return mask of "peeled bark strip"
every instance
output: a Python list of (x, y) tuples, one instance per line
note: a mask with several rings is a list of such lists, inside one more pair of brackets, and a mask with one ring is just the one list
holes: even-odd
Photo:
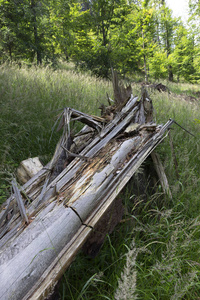
[[(23, 202), (23, 220), (14, 195), (10, 197), (2, 207), (0, 215), (1, 236), (0, 243), (0, 281), (1, 299), (12, 299), (16, 300), (27, 299), (44, 299), (52, 290), (56, 283), (87, 239), (93, 228), (104, 215), (117, 196), (148, 156), (166, 136), (166, 132), (173, 123), (171, 119), (164, 125), (157, 125), (151, 122), (152, 118), (152, 103), (144, 94), (141, 100), (132, 96), (124, 102), (122, 109), (113, 114), (113, 119), (108, 123), (103, 123), (106, 119), (93, 117), (71, 109), (65, 109), (58, 127), (63, 127), (63, 134), (57, 146), (51, 162), (30, 179), (22, 188), (18, 187), (17, 193), (20, 193), (19, 200)], [(70, 140), (70, 121), (73, 117), (88, 125), (74, 138), (69, 148), (65, 142)], [(61, 173), (51, 180), (52, 175), (65, 150), (69, 155), (75, 151), (72, 162), (68, 156), (61, 169)], [(85, 134), (85, 146), (80, 142)]]

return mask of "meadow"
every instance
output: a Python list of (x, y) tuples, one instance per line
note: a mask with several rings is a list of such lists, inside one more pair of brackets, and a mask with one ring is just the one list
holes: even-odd
[[(81, 252), (65, 273), (59, 287), (60, 299), (86, 300), (99, 299), (131, 300), (136, 299), (146, 300), (155, 299), (167, 300), (188, 299), (200, 299), (200, 178), (199, 174), (200, 166), (200, 98), (198, 98), (199, 85), (184, 83), (173, 83), (165, 82), (172, 93), (160, 93), (154, 90), (149, 91), (153, 101), (156, 123), (165, 123), (170, 117), (196, 136), (194, 137), (175, 124), (171, 131), (171, 135), (178, 164), (178, 177), (175, 169), (173, 157), (168, 136), (157, 149), (161, 157), (169, 182), (173, 197), (171, 200), (163, 194), (159, 186), (157, 192), (146, 199), (135, 195), (130, 188), (126, 188), (121, 196), (127, 208), (123, 220), (116, 228), (112, 234), (107, 236), (100, 252), (95, 258), (91, 258)], [(54, 130), (54, 124), (61, 109), (68, 106), (90, 114), (101, 114), (98, 108), (101, 103), (107, 103), (107, 93), (113, 98), (112, 84), (108, 81), (96, 78), (84, 73), (78, 73), (69, 65), (56, 70), (49, 68), (30, 67), (10, 65), (0, 65), (0, 200), (1, 204), (10, 195), (10, 183), (16, 172), (16, 168), (23, 159), (38, 156), (44, 164), (50, 160), (61, 133)], [(141, 85), (132, 80), (133, 95), (140, 95)], [(74, 126), (73, 131), (81, 129)], [(197, 97), (197, 101), (190, 97)]]

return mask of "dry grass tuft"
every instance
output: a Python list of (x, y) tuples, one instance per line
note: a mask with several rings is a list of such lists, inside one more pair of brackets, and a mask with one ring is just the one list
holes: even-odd
[(135, 241), (133, 240), (130, 246), (129, 250), (126, 255), (126, 263), (123, 271), (121, 274), (121, 278), (118, 279), (118, 288), (116, 289), (114, 297), (115, 297), (115, 300), (133, 300), (137, 299), (136, 290), (137, 273), (136, 268), (136, 259), (138, 254), (138, 250), (135, 246)]

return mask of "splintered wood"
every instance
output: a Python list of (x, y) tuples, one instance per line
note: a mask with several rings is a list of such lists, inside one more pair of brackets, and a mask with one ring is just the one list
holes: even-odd
[[(118, 97), (113, 106), (104, 110), (101, 117), (91, 116), (70, 108), (65, 108), (58, 121), (58, 129), (63, 128), (63, 132), (51, 161), (21, 187), (14, 181), (13, 186), (13, 195), (3, 204), (0, 216), (0, 287), (2, 299), (44, 299), (48, 295), (87, 239), (93, 228), (107, 211), (117, 196), (145, 160), (165, 137), (173, 121), (169, 120), (165, 125), (158, 125), (153, 122), (153, 108), (152, 101), (144, 89), (140, 99), (128, 93), (118, 91)], [(70, 121), (80, 121), (86, 126), (77, 134), (73, 137), (70, 130)], [(164, 189), (169, 193), (169, 189), (165, 179)], [(126, 95), (122, 102), (122, 94)], [(164, 175), (162, 170), (160, 177)], [(159, 162), (157, 157), (157, 168)]]

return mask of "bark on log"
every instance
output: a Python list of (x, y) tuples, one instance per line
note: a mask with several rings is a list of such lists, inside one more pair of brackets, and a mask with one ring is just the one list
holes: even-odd
[[(64, 127), (63, 135), (59, 142), (52, 161), (25, 184), (20, 190), (28, 218), (28, 223), (23, 220), (16, 206), (16, 200), (13, 194), (3, 206), (0, 215), (0, 227), (2, 234), (0, 241), (0, 280), (1, 300), (13, 299), (17, 300), (26, 299), (44, 299), (49, 294), (64, 271), (69, 265), (78, 251), (87, 239), (92, 229), (105, 213), (119, 193), (148, 156), (165, 137), (165, 133), (172, 124), (172, 119), (164, 125), (156, 125), (152, 123), (144, 124), (145, 120), (151, 113), (145, 106), (146, 97), (139, 100), (132, 95), (121, 111), (116, 113), (113, 120), (103, 127), (97, 119), (73, 110), (65, 109), (59, 127)], [(67, 165), (65, 169), (51, 182), (50, 179), (52, 171), (58, 161), (62, 151), (62, 143), (67, 141), (70, 133), (69, 124), (72, 115), (83, 120), (88, 125), (96, 129), (96, 134), (81, 151), (75, 159)], [(137, 120), (138, 125), (130, 130), (125, 129)], [(142, 124), (138, 123), (142, 119)]]

